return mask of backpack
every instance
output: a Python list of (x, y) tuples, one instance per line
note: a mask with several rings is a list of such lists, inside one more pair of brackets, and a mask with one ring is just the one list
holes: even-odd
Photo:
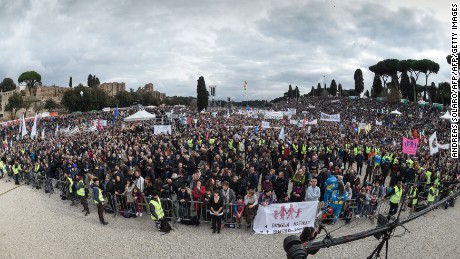
[(159, 229), (163, 232), (168, 233), (172, 230), (172, 228), (168, 221), (167, 221), (163, 218), (161, 221), (161, 229)]

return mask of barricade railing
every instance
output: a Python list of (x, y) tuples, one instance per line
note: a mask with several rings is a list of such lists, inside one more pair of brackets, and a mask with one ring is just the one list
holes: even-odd
[[(330, 205), (333, 211), (333, 216), (328, 218), (322, 218), (332, 222), (341, 219), (347, 223), (357, 215), (365, 216), (374, 221), (378, 214), (387, 214), (389, 210), (389, 199), (379, 198), (374, 201), (365, 204), (359, 200), (351, 199), (338, 202), (330, 201), (321, 204), (317, 209), (323, 211), (323, 217)], [(169, 220), (178, 220), (185, 221), (190, 220), (194, 217), (198, 218), (200, 222), (211, 222), (210, 209), (207, 201), (202, 200), (181, 202), (177, 200), (176, 195), (172, 195), (171, 198), (160, 198), (164, 212), (165, 218)], [(103, 192), (105, 211), (109, 213), (113, 213), (114, 218), (120, 215), (130, 217), (137, 215), (137, 213), (144, 213), (147, 217), (151, 215), (149, 207), (150, 207), (151, 196), (141, 196), (139, 200), (133, 198), (132, 202), (128, 202), (128, 197), (123, 194), (112, 194), (107, 192)], [(251, 209), (246, 205), (234, 203), (224, 203), (222, 218), (222, 225), (232, 228), (237, 226), (244, 222), (250, 226), (252, 224), (257, 212), (257, 205)], [(62, 196), (66, 196), (68, 187), (68, 183), (63, 179), (55, 179), (45, 178), (43, 185), (51, 186), (50, 195), (54, 193), (58, 193)], [(426, 199), (427, 186), (422, 186), (418, 195), (419, 200)], [(87, 196), (88, 203), (91, 207), (95, 206), (93, 201), (94, 199), (92, 190), (90, 189)], [(74, 192), (73, 197), (76, 204), (80, 203)], [(407, 198), (401, 200), (401, 202), (407, 202)], [(242, 210), (244, 211), (241, 215), (237, 212)], [(59, 192), (54, 191), (55, 187)], [(235, 211), (235, 205), (238, 207)]]

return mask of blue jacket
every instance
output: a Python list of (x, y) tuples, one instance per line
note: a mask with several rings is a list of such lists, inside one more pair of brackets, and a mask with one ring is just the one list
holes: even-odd
[(332, 175), (328, 177), (326, 181), (326, 190), (330, 191), (334, 191), (335, 190), (338, 188), (338, 183), (337, 178), (333, 175)]
[(95, 186), (97, 185), (92, 184), (91, 186), (93, 193), (94, 200), (100, 203), (101, 203), (100, 199), (99, 198), (99, 187)]

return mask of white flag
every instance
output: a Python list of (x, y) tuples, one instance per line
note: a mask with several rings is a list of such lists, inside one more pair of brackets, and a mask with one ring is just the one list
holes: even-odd
[(436, 132), (434, 132), (429, 138), (430, 155), (432, 155), (439, 152), (439, 148), (438, 146)]
[(41, 136), (43, 142), (45, 139), (45, 133), (44, 128), (42, 128), (42, 131)]
[(55, 135), (56, 137), (59, 131), (59, 125), (56, 125)]
[(380, 121), (376, 120), (375, 125), (383, 126), (381, 125), (383, 124), (382, 121)]
[(22, 127), (21, 131), (22, 135), (21, 134), (22, 138), (27, 135), (27, 131), (25, 121), (25, 116), (23, 113), (22, 120), (22, 125), (21, 123)]
[(31, 138), (34, 139), (35, 139), (35, 138), (37, 134), (37, 114), (35, 114), (33, 128), (32, 126), (31, 134)]
[(285, 140), (285, 132), (284, 127), (282, 127), (280, 132), (279, 135), (279, 139), (283, 140), (284, 142)]
[(20, 126), (19, 124), (19, 129), (18, 138), (21, 134), (22, 130), (22, 117), (21, 115)]

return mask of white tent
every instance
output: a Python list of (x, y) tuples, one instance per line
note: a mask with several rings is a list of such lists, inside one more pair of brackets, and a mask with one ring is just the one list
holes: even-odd
[(148, 112), (144, 110), (141, 110), (137, 112), (124, 119), (125, 122), (142, 121), (154, 119), (156, 117), (155, 115)]
[(402, 115), (400, 114), (402, 113), (397, 110), (393, 110), (395, 111), (391, 111), (390, 114), (391, 114)]
[(443, 115), (439, 117), (442, 119), (450, 120), (451, 119), (451, 115), (450, 115), (449, 111), (445, 111), (447, 112)]

